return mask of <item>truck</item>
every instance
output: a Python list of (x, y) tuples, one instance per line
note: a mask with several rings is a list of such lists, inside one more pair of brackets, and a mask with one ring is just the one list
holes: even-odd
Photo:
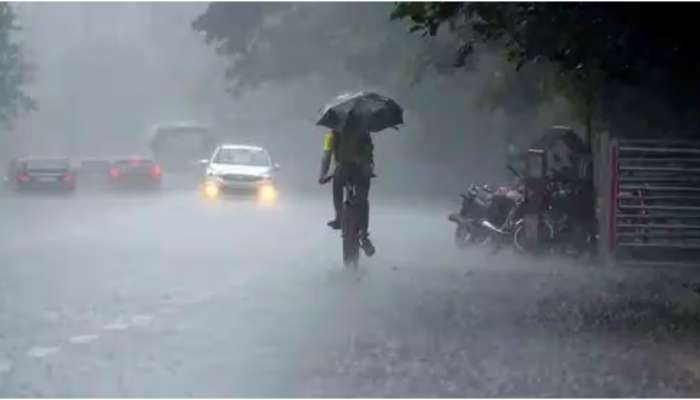
[(148, 143), (154, 159), (159, 164), (167, 171), (171, 173), (181, 172), (185, 173), (199, 170), (199, 160), (208, 157), (218, 144), (218, 140), (209, 126), (195, 121), (177, 121), (173, 122), (161, 123), (152, 126), (149, 133)]

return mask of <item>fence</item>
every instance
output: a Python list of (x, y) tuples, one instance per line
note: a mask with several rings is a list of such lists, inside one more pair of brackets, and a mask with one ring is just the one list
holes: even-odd
[(609, 172), (608, 177), (599, 176), (601, 199), (605, 209), (602, 214), (606, 223), (600, 235), (610, 261), (617, 263), (630, 263), (635, 265), (692, 264), (700, 265), (700, 142), (665, 140), (613, 140), (606, 144), (608, 150), (603, 164)]

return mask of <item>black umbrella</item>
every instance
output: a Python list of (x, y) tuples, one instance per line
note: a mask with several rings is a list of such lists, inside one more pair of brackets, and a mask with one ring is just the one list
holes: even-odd
[(316, 125), (324, 126), (339, 132), (377, 132), (391, 127), (395, 127), (403, 123), (403, 110), (393, 99), (370, 92), (358, 92), (360, 93), (341, 95), (323, 108), (321, 117)]

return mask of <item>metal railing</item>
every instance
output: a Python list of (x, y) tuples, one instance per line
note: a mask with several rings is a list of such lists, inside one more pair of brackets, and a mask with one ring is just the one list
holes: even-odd
[(612, 194), (611, 243), (615, 259), (621, 261), (637, 261), (664, 263), (674, 263), (683, 262), (700, 264), (700, 142), (660, 140), (630, 141), (620, 140), (611, 143), (612, 161), (610, 165), (613, 177), (610, 181)]

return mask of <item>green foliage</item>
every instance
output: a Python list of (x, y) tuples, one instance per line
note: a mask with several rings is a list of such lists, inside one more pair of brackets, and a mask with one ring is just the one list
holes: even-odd
[(616, 50), (615, 39), (610, 37), (610, 33), (603, 30), (602, 20), (599, 15), (605, 9), (588, 3), (497, 3), (398, 3), (390, 16), (395, 19), (410, 19), (414, 24), (411, 30), (434, 36), (442, 25), (449, 24), (451, 31), (460, 27), (465, 34), (464, 48), (473, 49), (475, 45), (481, 43), (498, 42), (504, 45), (509, 60), (515, 63), (518, 69), (527, 64), (544, 60), (555, 63), (563, 72), (581, 69), (596, 59), (608, 69), (613, 69), (611, 61), (616, 57), (607, 57), (608, 53)]
[(192, 24), (193, 29), (204, 33), (207, 43), (216, 43), (219, 51), (226, 54), (241, 54), (247, 52), (254, 36), (263, 23), (266, 13), (273, 12), (286, 6), (283, 3), (245, 2), (214, 2), (209, 5), (205, 13), (198, 17)]
[[(663, 101), (664, 107), (648, 106), (643, 108), (653, 113), (639, 113), (658, 121), (653, 125), (664, 126), (669, 130), (696, 129), (700, 119), (696, 104), (698, 100), (697, 88), (700, 84), (700, 44), (693, 36), (697, 23), (697, 5), (690, 3), (671, 3), (662, 5), (650, 3), (501, 3), (416, 3), (400, 2), (395, 7), (391, 18), (410, 20), (413, 24), (410, 30), (435, 37), (443, 26), (458, 34), (464, 40), (458, 56), (464, 59), (480, 46), (497, 44), (504, 46), (507, 57), (519, 69), (527, 65), (548, 62), (557, 68), (564, 93), (576, 103), (582, 117), (589, 129), (601, 102), (614, 102), (632, 87)], [(639, 116), (608, 113), (606, 120), (634, 120)], [(674, 123), (681, 118), (669, 118), (669, 113), (692, 115), (684, 126)], [(608, 90), (615, 84), (618, 91)], [(607, 106), (603, 111), (613, 109)]]
[(529, 3), (399, 3), (390, 17), (396, 19), (407, 18), (413, 21), (412, 30), (435, 35), (442, 24), (448, 24), (453, 31), (460, 25), (465, 41), (457, 55), (460, 66), (478, 45), (497, 43), (504, 46), (506, 59), (511, 62), (520, 73), (516, 75), (507, 70), (497, 73), (485, 93), (486, 102), (503, 106), (508, 112), (518, 112), (524, 98), (538, 104), (547, 103), (557, 96), (563, 96), (573, 103), (577, 120), (586, 126), (587, 136), (591, 136), (593, 116), (597, 99), (604, 77), (600, 64), (590, 46), (596, 41), (594, 26), (580, 23), (589, 16), (590, 9), (578, 4)]
[(23, 92), (22, 88), (29, 78), (30, 68), (26, 65), (22, 59), (22, 55), (20, 46), (12, 40), (12, 32), (19, 29), (15, 23), (16, 18), (15, 14), (8, 3), (0, 3), (0, 121), (8, 123), (21, 111), (32, 110), (36, 108), (35, 102)]
[[(400, 2), (394, 5), (382, 3), (214, 3), (192, 25), (232, 61), (228, 75), (237, 93), (267, 82), (283, 82), (314, 75), (332, 80), (342, 72), (349, 72), (367, 84), (393, 88), (395, 92), (406, 91), (427, 80), (443, 79), (436, 74), (455, 75), (455, 67), (472, 67), (480, 55), (498, 52), (512, 67), (500, 66), (481, 89), (477, 104), (516, 113), (543, 107), (563, 97), (573, 105), (576, 120), (585, 126), (589, 136), (596, 127), (641, 119), (640, 115), (618, 111), (633, 104), (654, 127), (669, 129), (700, 124), (700, 115), (697, 110), (697, 89), (700, 85), (700, 44), (690, 32), (694, 32), (696, 9), (691, 4), (671, 3), (663, 6), (631, 3), (526, 3)], [(630, 93), (640, 93), (655, 100), (644, 104), (636, 104)], [(387, 17), (411, 22), (409, 29), (400, 24), (387, 24)], [(423, 35), (406, 35), (409, 30)], [(677, 113), (684, 118), (672, 118)]]
[(422, 40), (408, 36), (400, 26), (390, 24), (387, 16), (391, 9), (391, 4), (379, 3), (283, 3), (275, 7), (252, 6), (246, 3), (215, 3), (192, 24), (195, 29), (204, 33), (207, 40), (218, 44), (218, 49), (229, 57), (231, 63), (227, 76), (232, 83), (235, 94), (265, 83), (276, 82), (280, 83), (315, 75), (331, 78), (345, 72), (349, 72), (369, 84), (382, 84), (397, 85), (410, 83), (423, 71), (412, 66), (418, 58), (428, 59), (423, 53), (436, 51)]

